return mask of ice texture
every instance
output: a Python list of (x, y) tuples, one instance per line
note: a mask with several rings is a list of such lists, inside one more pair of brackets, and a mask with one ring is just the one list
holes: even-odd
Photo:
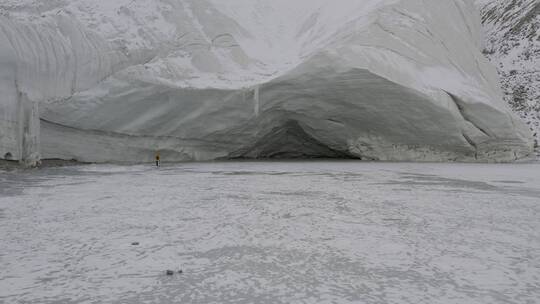
[[(155, 303), (317, 303), (398, 304), (480, 304), (537, 303), (540, 295), (540, 164), (434, 164), (342, 162), (281, 162), (197, 163), (161, 167), (97, 165), (0, 174), (0, 302), (53, 304), (128, 303), (132, 304)], [(168, 269), (184, 273), (166, 276)]]
[[(0, 112), (0, 157), (10, 151), (29, 150), (31, 155), (96, 162), (126, 161), (137, 162), (151, 161), (156, 150), (161, 150), (164, 159), (172, 161), (230, 158), (347, 157), (376, 160), (453, 161), (480, 161), (503, 162), (524, 158), (532, 153), (533, 141), (528, 128), (511, 112), (503, 101), (495, 70), (480, 53), (482, 37), (479, 14), (472, 0), (407, 0), (343, 0), (277, 1), (261, 0), (163, 0), (75, 1), (4, 0), (0, 20)], [(28, 148), (17, 131), (22, 125), (16, 111), (22, 95), (39, 106), (39, 144)]]

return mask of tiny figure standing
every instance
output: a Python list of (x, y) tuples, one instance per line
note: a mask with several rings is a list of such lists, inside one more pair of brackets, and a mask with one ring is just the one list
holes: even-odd
[(157, 167), (161, 166), (160, 165), (160, 155), (159, 151), (157, 151), (155, 157), (155, 162)]

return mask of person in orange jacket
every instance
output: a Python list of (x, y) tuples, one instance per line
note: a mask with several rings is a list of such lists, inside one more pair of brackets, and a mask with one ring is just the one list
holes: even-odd
[(157, 167), (161, 166), (160, 165), (160, 155), (159, 151), (157, 151), (155, 157), (155, 162)]

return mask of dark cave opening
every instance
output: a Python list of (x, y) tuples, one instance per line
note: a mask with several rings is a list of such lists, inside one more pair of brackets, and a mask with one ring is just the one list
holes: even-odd
[(347, 152), (334, 149), (316, 139), (307, 133), (297, 121), (291, 120), (275, 128), (257, 140), (256, 143), (249, 147), (236, 152), (231, 155), (230, 159), (275, 159), (279, 160), (294, 159), (360, 159)]
[(12, 153), (8, 152), (4, 155), (3, 159), (4, 158), (6, 160), (13, 160), (13, 156)]

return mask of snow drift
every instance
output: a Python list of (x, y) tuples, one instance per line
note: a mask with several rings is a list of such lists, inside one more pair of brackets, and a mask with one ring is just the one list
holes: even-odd
[[(111, 161), (150, 161), (157, 149), (169, 161), (233, 158), (347, 157), (380, 160), (450, 161), (512, 161), (530, 155), (533, 145), (530, 132), (510, 111), (502, 100), (496, 72), (480, 53), (482, 38), (478, 13), (472, 1), (462, 0), (369, 0), (311, 1), (259, 0), (165, 0), (73, 1), (5, 0), (1, 6), (4, 12), (0, 20), (0, 157), (9, 153), (15, 159), (37, 159), (39, 146), (43, 157), (102, 162)], [(21, 108), (34, 109), (39, 103), (39, 114)]]

